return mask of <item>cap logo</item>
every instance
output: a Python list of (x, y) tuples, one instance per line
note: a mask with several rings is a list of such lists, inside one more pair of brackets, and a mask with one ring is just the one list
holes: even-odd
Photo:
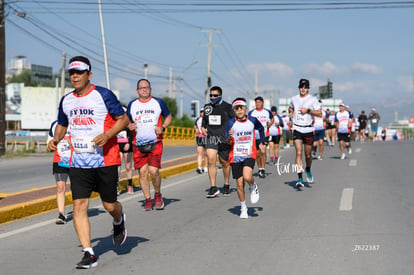
[(69, 64), (69, 70), (75, 70), (82, 71), (86, 70), (88, 71), (90, 70), (90, 66), (87, 64), (83, 62), (79, 61), (74, 61)]
[(238, 101), (233, 102), (232, 107), (234, 108), (236, 106), (246, 106), (247, 108), (247, 103), (245, 101), (241, 100), (236, 100)]

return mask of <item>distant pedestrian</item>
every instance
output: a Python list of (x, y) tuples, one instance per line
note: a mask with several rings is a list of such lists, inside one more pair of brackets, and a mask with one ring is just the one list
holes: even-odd
[(339, 110), (335, 115), (335, 121), (337, 129), (339, 146), (341, 153), (341, 159), (345, 159), (346, 157), (344, 149), (345, 146), (348, 150), (348, 154), (352, 154), (352, 149), (350, 145), (351, 133), (351, 129), (353, 117), (352, 113), (351, 113), (345, 109), (345, 105), (341, 102), (339, 105)]
[[(135, 126), (133, 123), (129, 123), (127, 127), (126, 127), (121, 131), (117, 134), (117, 141), (120, 149), (121, 159), (124, 164), (125, 169), (128, 183), (127, 184), (127, 190), (128, 194), (134, 194), (132, 180), (133, 173), (132, 164), (133, 146), (134, 132)], [(119, 176), (121, 173), (122, 164), (119, 168)], [(123, 106), (123, 107), (126, 112), (126, 106)], [(119, 190), (118, 193), (119, 195)]]
[(290, 141), (292, 137), (292, 118), (287, 114), (285, 110), (282, 113), (283, 127), (282, 134), (283, 144), (283, 148), (289, 148), (290, 146)]
[[(67, 216), (65, 216), (65, 196), (66, 182), (69, 176), (69, 163), (71, 154), (70, 137), (67, 132), (64, 137), (57, 145), (57, 149), (54, 154), (53, 159), (53, 174), (55, 178), (56, 184), (56, 195), (58, 211), (58, 216), (56, 220), (56, 224), (66, 224), (67, 220)], [(48, 136), (48, 143), (53, 139), (55, 131), (57, 124), (57, 119), (51, 125)]]
[(82, 260), (77, 264), (76, 268), (83, 269), (94, 267), (98, 265), (98, 258), (91, 247), (90, 232), (90, 225), (88, 215), (89, 199), (92, 191), (97, 191), (100, 195), (104, 207), (113, 218), (113, 244), (119, 246), (125, 242), (127, 235), (125, 224), (125, 216), (121, 203), (117, 201), (118, 166), (121, 162), (119, 148), (117, 143), (116, 134), (127, 126), (128, 119), (120, 103), (113, 92), (105, 88), (94, 85), (90, 83), (92, 76), (90, 60), (85, 57), (77, 56), (70, 59), (69, 64), (69, 75), (74, 91), (63, 96), (60, 102), (58, 114), (58, 122), (53, 139), (48, 144), (48, 151), (55, 151), (60, 141), (64, 138), (67, 131), (69, 131), (73, 150), (70, 162), (69, 176), (70, 176), (73, 201), (73, 222), (84, 253)]
[(371, 127), (371, 132), (373, 137), (373, 141), (375, 141), (377, 137), (378, 127), (380, 119), (380, 115), (377, 113), (375, 108), (372, 108), (371, 112), (369, 115), (368, 120), (370, 121)]
[[(264, 107), (264, 98), (258, 95), (255, 99), (255, 109), (250, 111), (248, 114), (249, 116), (256, 117), (263, 126), (265, 130), (265, 134), (268, 139), (269, 136), (269, 129), (274, 121), (273, 115), (271, 111), (265, 108)], [(266, 158), (266, 149), (262, 150), (258, 148), (258, 142), (256, 144), (258, 150), (258, 154), (256, 160), (258, 167), (258, 174), (260, 178), (265, 178), (266, 176), (265, 168), (267, 156)], [(259, 136), (257, 130), (256, 132), (256, 138), (260, 137)], [(268, 141), (266, 141), (265, 144), (267, 146)]]
[[(263, 150), (265, 147), (265, 138), (264, 129), (262, 125), (255, 117), (247, 116), (247, 101), (243, 98), (236, 98), (232, 103), (232, 107), (237, 117), (232, 118), (227, 122), (226, 131), (226, 142), (231, 145), (231, 150), (229, 156), (229, 162), (231, 163), (233, 178), (236, 179), (238, 196), (241, 206), (240, 219), (248, 219), (248, 211), (245, 199), (245, 182), (249, 183), (250, 197), (251, 203), (254, 204), (258, 202), (260, 197), (258, 186), (254, 181), (253, 174), (253, 170), (255, 163), (255, 159), (257, 155), (256, 142), (259, 142), (258, 147)], [(259, 138), (255, 137), (255, 130), (259, 131)]]
[[(317, 159), (318, 160), (323, 160), (322, 153), (323, 155), (324, 146), (324, 142), (326, 127), (326, 118), (327, 114), (325, 110), (322, 109), (322, 116), (320, 117), (315, 116), (313, 117), (314, 123), (313, 122), (314, 128), (314, 139), (313, 144), (312, 157)], [(322, 102), (320, 99), (319, 102), (322, 107)], [(318, 144), (319, 146), (319, 151), (318, 148)]]
[[(306, 171), (307, 180), (310, 183), (314, 182), (314, 178), (311, 172), (312, 158), (311, 154), (313, 142), (313, 133), (314, 129), (313, 124), (313, 116), (322, 117), (322, 110), (319, 102), (313, 95), (309, 94), (310, 84), (308, 79), (300, 79), (298, 89), (299, 87), (299, 94), (291, 98), (289, 106), (289, 113), (293, 121), (293, 139), (295, 144), (296, 154), (296, 163), (298, 171), (298, 179), (296, 183), (297, 188), (304, 186), (302, 172)], [(302, 145), (304, 149), (306, 165), (305, 171), (303, 168), (302, 153), (303, 152)]]
[[(205, 148), (206, 136), (203, 135), (202, 130), (202, 121), (204, 113), (204, 108), (200, 108), (200, 116), (196, 118), (195, 122), (194, 123), (194, 129), (196, 133), (196, 137), (197, 155), (197, 163), (198, 165), (196, 171), (199, 174), (205, 173), (209, 171), (207, 167), (208, 161)], [(202, 165), (204, 159), (204, 170), (202, 166)]]
[(135, 123), (136, 127), (136, 144), (133, 155), (135, 169), (139, 170), (140, 184), (145, 200), (144, 210), (149, 211), (153, 209), (153, 204), (151, 197), (150, 186), (148, 180), (148, 174), (151, 175), (154, 192), (155, 209), (160, 210), (164, 209), (164, 201), (161, 192), (161, 178), (159, 170), (161, 167), (161, 158), (163, 150), (163, 133), (167, 127), (172, 123), (172, 116), (166, 104), (162, 99), (152, 96), (152, 90), (150, 81), (146, 79), (140, 79), (137, 83), (137, 90), (138, 98), (131, 101), (128, 105), (127, 113), (131, 122)]
[(217, 156), (219, 156), (219, 160), (222, 166), (222, 170), (224, 178), (223, 193), (224, 196), (230, 196), (230, 166), (228, 160), (229, 159), (230, 147), (226, 142), (225, 134), (226, 124), (230, 118), (234, 117), (234, 113), (232, 109), (232, 105), (224, 101), (222, 97), (223, 92), (220, 86), (214, 86), (210, 88), (210, 102), (204, 106), (204, 114), (202, 122), (202, 131), (206, 138), (206, 152), (208, 160), (208, 171), (210, 182), (210, 188), (206, 198), (214, 198), (220, 194), (220, 191), (217, 187), (216, 182), (217, 170), (216, 166)]
[(362, 110), (360, 115), (358, 116), (359, 128), (359, 140), (362, 142), (364, 142), (366, 138), (365, 132), (366, 130), (368, 118), (367, 117), (364, 110)]
[(276, 165), (279, 155), (279, 145), (282, 132), (281, 130), (284, 126), (284, 123), (282, 117), (278, 115), (276, 106), (271, 106), (271, 110), (273, 117), (273, 124), (270, 126), (269, 131), (269, 148), (270, 164)]

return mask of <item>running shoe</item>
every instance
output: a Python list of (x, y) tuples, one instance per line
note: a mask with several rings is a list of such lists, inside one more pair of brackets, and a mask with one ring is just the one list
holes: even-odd
[(113, 224), (113, 242), (115, 246), (121, 246), (125, 241), (127, 237), (127, 231), (125, 227), (125, 218), (126, 218), (124, 213), (122, 213), (121, 216), (122, 220), (121, 224), (117, 225)]
[(201, 168), (197, 168), (196, 171), (196, 173), (201, 174), (203, 173), (203, 170)]
[(258, 186), (255, 182), (249, 189), (250, 193), (250, 200), (252, 204), (256, 204), (259, 200), (260, 198)]
[(240, 219), (247, 219), (248, 217), (248, 209), (244, 207), (242, 209), (241, 207)]
[(302, 187), (304, 187), (303, 180), (302, 178), (301, 178), (297, 180), (296, 185), (297, 188)]
[(216, 186), (211, 186), (209, 191), (207, 195), (207, 198), (213, 198), (217, 196), (220, 192)]
[(340, 159), (342, 159), (342, 160), (346, 158), (346, 155), (344, 154), (342, 154)]
[(82, 259), (76, 266), (77, 269), (88, 269), (94, 267), (96, 267), (98, 264), (98, 257), (94, 255), (91, 255), (88, 251), (84, 252), (84, 255)]
[(264, 169), (260, 169), (258, 172), (259, 177), (261, 178), (265, 178), (266, 177), (265, 170)]
[(310, 183), (312, 183), (314, 180), (313, 176), (311, 172), (312, 171), (307, 171), (306, 173), (307, 177), (307, 181)]
[(317, 157), (317, 153), (314, 151), (312, 151), (311, 155), (313, 159)]
[(223, 196), (230, 196), (230, 185), (225, 184), (223, 187)]
[(65, 224), (67, 223), (67, 219), (66, 216), (65, 216), (61, 213), (59, 213), (59, 215), (56, 219), (55, 223), (58, 224)]
[(348, 154), (352, 154), (352, 148), (350, 147), (348, 147)]
[(158, 210), (163, 210), (164, 208), (164, 203), (161, 193), (157, 193), (154, 195), (155, 201), (155, 209)]
[(129, 185), (128, 188), (128, 194), (133, 194), (134, 193), (133, 188), (133, 187)]
[(317, 159), (318, 160), (323, 160), (322, 156), (318, 156)]
[(151, 211), (153, 208), (153, 203), (151, 199), (146, 199), (145, 201), (144, 210), (147, 211)]

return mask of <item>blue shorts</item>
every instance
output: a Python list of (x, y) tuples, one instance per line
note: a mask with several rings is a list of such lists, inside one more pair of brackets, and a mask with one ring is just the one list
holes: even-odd
[(316, 141), (323, 140), (325, 137), (325, 129), (321, 129), (323, 130), (315, 130), (314, 133), (314, 142)]

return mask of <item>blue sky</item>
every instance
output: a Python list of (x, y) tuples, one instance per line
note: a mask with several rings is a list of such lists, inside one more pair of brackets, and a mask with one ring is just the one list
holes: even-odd
[[(414, 64), (413, 44), (414, 5), (402, 8), (390, 8), (272, 11), (208, 11), (202, 9), (221, 9), (228, 8), (219, 5), (205, 6), (160, 6), (155, 3), (200, 3), (222, 3), (241, 4), (230, 8), (245, 8), (248, 3), (265, 3), (269, 6), (254, 6), (250, 8), (290, 8), (335, 7), (338, 1), (310, 1), (294, 2), (310, 4), (323, 3), (327, 5), (311, 6), (301, 4), (294, 6), (271, 6), (270, 4), (293, 3), (288, 1), (147, 1), (145, 6), (139, 1), (103, 1), (102, 5), (111, 88), (120, 90), (122, 101), (128, 101), (135, 96), (136, 80), (144, 76), (144, 63), (148, 64), (148, 74), (153, 86), (153, 95), (167, 96), (169, 68), (173, 68), (173, 76), (177, 78), (184, 77), (184, 82), (177, 81), (177, 90), (183, 88), (184, 110), (188, 112), (191, 100), (204, 100), (204, 91), (206, 86), (208, 33), (200, 30), (216, 29), (213, 35), (212, 64), (212, 84), (223, 88), (226, 101), (238, 96), (254, 98), (255, 76), (257, 71), (258, 93), (270, 98), (270, 91), (276, 90), (278, 96), (289, 97), (297, 93), (297, 83), (300, 78), (308, 78), (311, 82), (311, 93), (317, 93), (319, 85), (325, 85), (328, 79), (333, 82), (334, 96), (342, 99), (348, 105), (366, 103), (367, 108), (398, 98), (402, 101), (413, 100), (414, 88), (413, 80)], [(69, 57), (84, 53), (91, 58), (94, 75), (93, 82), (99, 85), (106, 85), (97, 1), (77, 1), (67, 5), (62, 1), (6, 1), (7, 18), (6, 23), (6, 59), (8, 63), (12, 56), (25, 55), (30, 63), (53, 66), (55, 72), (59, 71), (62, 61), (62, 52), (66, 52)], [(26, 12), (26, 18), (17, 17), (16, 11)], [(187, 9), (198, 9), (191, 13)], [(108, 6), (109, 2), (119, 4)], [(174, 8), (181, 11), (171, 12)], [(160, 9), (170, 11), (164, 13)]]

